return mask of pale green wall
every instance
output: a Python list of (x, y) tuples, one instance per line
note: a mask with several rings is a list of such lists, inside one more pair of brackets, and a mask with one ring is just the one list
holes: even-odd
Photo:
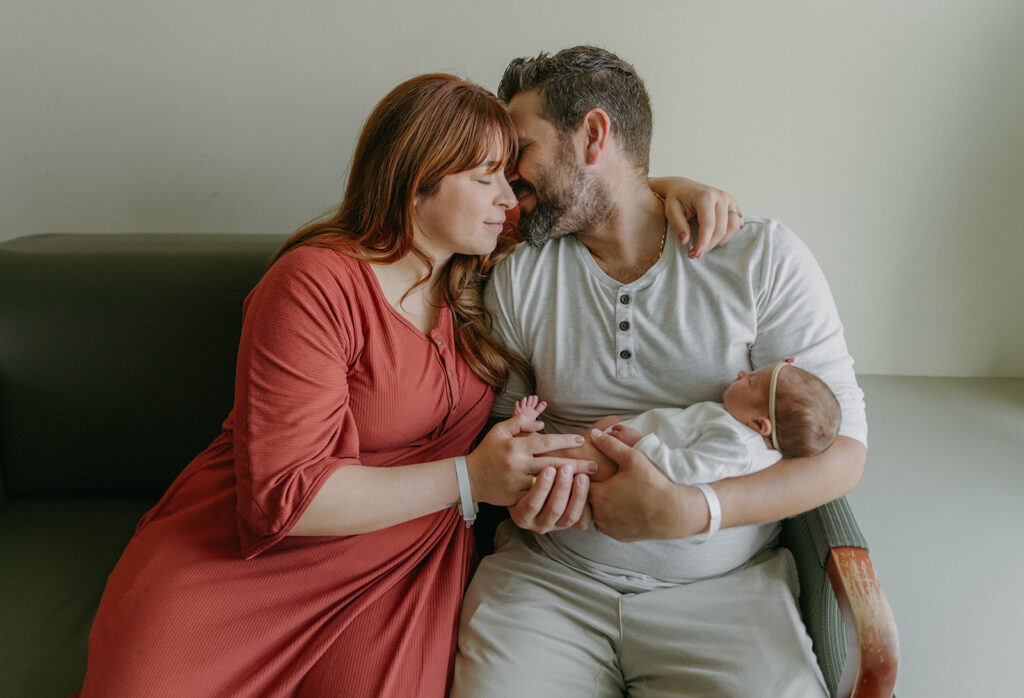
[(564, 2), (521, 0), (513, 4), (436, 0), (424, 3), (178, 0), (174, 2), (5, 0), (0, 16), (0, 239), (46, 231), (203, 231), (288, 232), (338, 200), (355, 135), (372, 104), (397, 82), (420, 71), (457, 71), (493, 89), (508, 58), (583, 42), (602, 44), (634, 62), (647, 80), (656, 108), (653, 173), (685, 173), (732, 189), (749, 212), (777, 217), (799, 233), (815, 251), (832, 284), (859, 372), (1024, 377), (1024, 239), (1016, 229), (1024, 178), (1024, 3), (987, 1), (821, 2)]

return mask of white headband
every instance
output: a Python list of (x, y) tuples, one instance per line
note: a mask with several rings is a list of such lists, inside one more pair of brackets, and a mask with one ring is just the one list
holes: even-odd
[(771, 439), (775, 450), (780, 450), (777, 438), (776, 427), (775, 404), (777, 380), (782, 367), (788, 364), (788, 361), (784, 360), (777, 363), (772, 373), (770, 382), (769, 403), (769, 418), (771, 422)]

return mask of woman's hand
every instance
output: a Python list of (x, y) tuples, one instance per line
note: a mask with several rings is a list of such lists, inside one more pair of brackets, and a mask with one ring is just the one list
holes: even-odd
[(558, 469), (548, 468), (542, 472), (527, 494), (520, 499), (514, 506), (508, 507), (511, 517), (515, 524), (521, 528), (543, 534), (553, 531), (573, 527), (583, 530), (588, 528), (593, 518), (587, 496), (591, 482), (586, 474), (574, 474), (571, 468), (564, 467)]
[(549, 452), (583, 445), (583, 436), (568, 434), (537, 434), (544, 424), (527, 415), (519, 414), (494, 426), (475, 449), (466, 457), (471, 489), (474, 500), (507, 507), (516, 503), (534, 486), (554, 479), (553, 472), (565, 473), (570, 480), (575, 475), (587, 480), (587, 474), (596, 471), (597, 467), (593, 462), (571, 458), (545, 455)]
[(692, 237), (690, 219), (696, 218), (699, 226), (699, 231), (689, 253), (690, 258), (699, 258), (707, 252), (728, 242), (743, 225), (741, 209), (736, 198), (723, 190), (681, 177), (649, 178), (651, 189), (665, 199), (665, 214), (682, 245), (690, 245)]

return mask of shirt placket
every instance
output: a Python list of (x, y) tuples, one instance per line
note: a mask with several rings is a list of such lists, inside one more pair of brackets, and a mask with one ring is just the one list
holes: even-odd
[(614, 319), (615, 326), (613, 330), (615, 341), (614, 346), (617, 378), (627, 378), (634, 377), (637, 373), (637, 360), (634, 312), (636, 301), (636, 290), (628, 286), (623, 286), (618, 289), (616, 296)]
[(435, 329), (430, 336), (435, 352), (435, 356), (442, 372), (442, 376), (445, 387), (444, 397), (447, 401), (445, 408), (445, 417), (439, 430), (444, 432), (448, 427), (449, 419), (459, 398), (459, 392), (456, 371), (456, 360), (454, 348), (451, 338), (445, 337), (442, 331)]

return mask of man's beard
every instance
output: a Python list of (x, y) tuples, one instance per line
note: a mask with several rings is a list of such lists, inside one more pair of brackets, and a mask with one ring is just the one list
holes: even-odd
[[(536, 202), (533, 211), (521, 213), (518, 224), (519, 232), (530, 246), (540, 247), (548, 241), (569, 234), (587, 231), (598, 223), (609, 218), (613, 211), (611, 199), (606, 187), (594, 176), (586, 174), (573, 157), (568, 140), (562, 142), (551, 169), (540, 178), (533, 189)], [(512, 185), (514, 189), (532, 188), (520, 180)]]

